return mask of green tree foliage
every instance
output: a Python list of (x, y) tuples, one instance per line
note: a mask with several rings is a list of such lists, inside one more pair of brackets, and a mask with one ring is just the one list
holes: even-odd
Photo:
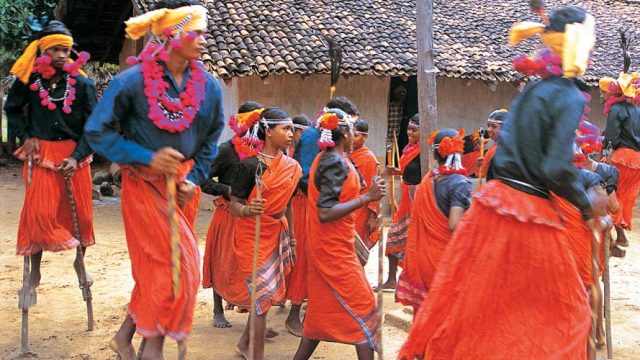
[(38, 17), (48, 16), (50, 20), (54, 18), (54, 13), (57, 1), (51, 0), (0, 0), (0, 75), (4, 76), (13, 62), (21, 53), (33, 34), (26, 22), (27, 16), (34, 15)]

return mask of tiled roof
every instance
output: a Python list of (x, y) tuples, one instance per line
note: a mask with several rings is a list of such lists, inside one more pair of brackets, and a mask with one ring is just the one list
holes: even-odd
[[(329, 59), (324, 35), (333, 38), (343, 49), (342, 73), (384, 76), (416, 75), (415, 24), (415, 1), (399, 0), (291, 0), (251, 1), (237, 0), (215, 1), (203, 1), (209, 12), (208, 53), (202, 57), (210, 71), (224, 78), (256, 74), (260, 76), (285, 73), (296, 74), (329, 73)], [(434, 48), (436, 65), (441, 75), (495, 81), (513, 81), (519, 78), (511, 65), (512, 58), (518, 53), (531, 51), (537, 42), (529, 40), (514, 49), (507, 45), (508, 30), (515, 21), (540, 21), (528, 8), (528, 0), (436, 0), (434, 6)], [(581, 1), (547, 0), (548, 9), (564, 5), (582, 5), (596, 17), (598, 41), (593, 56), (593, 64), (585, 78), (590, 84), (605, 74), (614, 74), (621, 70), (622, 62), (618, 30), (624, 24), (638, 39), (631, 46), (632, 69), (640, 68), (640, 27), (637, 16), (640, 12), (640, 4), (630, 0), (590, 0)], [(147, 11), (155, 0), (133, 0), (141, 11)]]

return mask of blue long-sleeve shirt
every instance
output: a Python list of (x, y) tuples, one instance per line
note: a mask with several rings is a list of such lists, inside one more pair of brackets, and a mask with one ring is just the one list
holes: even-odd
[[(136, 65), (122, 72), (114, 78), (85, 125), (85, 136), (93, 150), (120, 164), (132, 164), (136, 163), (149, 166), (155, 151), (164, 147), (176, 148), (186, 159), (194, 159), (195, 163), (187, 179), (198, 185), (204, 182), (208, 175), (210, 165), (217, 154), (217, 142), (224, 125), (221, 89), (216, 79), (209, 73), (205, 74), (205, 95), (198, 112), (189, 128), (180, 133), (172, 133), (157, 127), (148, 117), (149, 107), (144, 90), (140, 65)], [(179, 89), (183, 89), (190, 76), (188, 68), (180, 87), (164, 66), (164, 78), (170, 85), (167, 94), (176, 99), (179, 95)]]
[(297, 142), (293, 158), (299, 163), (302, 169), (302, 175), (298, 186), (305, 194), (307, 193), (310, 168), (315, 158), (320, 151), (318, 143), (320, 136), (320, 131), (314, 127), (310, 127), (304, 130), (298, 142)]

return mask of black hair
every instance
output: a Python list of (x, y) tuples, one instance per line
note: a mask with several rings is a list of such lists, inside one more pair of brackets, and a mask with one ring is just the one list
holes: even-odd
[(311, 123), (310, 119), (305, 115), (303, 113), (292, 118), (293, 123), (297, 125), (305, 126), (309, 126), (312, 124)]
[[(348, 131), (348, 126), (340, 125), (331, 131), (332, 135), (332, 141), (337, 144), (342, 142), (344, 134)], [(327, 110), (327, 113), (332, 113), (336, 115), (341, 121), (344, 117), (348, 115), (346, 112), (338, 108), (332, 108)]]
[(361, 132), (368, 133), (369, 131), (369, 126), (367, 122), (363, 120), (359, 119), (355, 121), (354, 126), (354, 130)]
[(358, 111), (356, 107), (350, 100), (345, 97), (335, 97), (330, 100), (326, 103), (326, 108), (331, 109), (339, 109), (352, 116), (359, 115)]
[(410, 119), (409, 122), (412, 123), (419, 125), (420, 124), (419, 113), (415, 113)]
[(488, 119), (492, 119), (498, 121), (504, 122), (508, 119), (509, 115), (509, 112), (503, 109), (499, 109), (501, 110), (496, 110), (489, 114)]
[(200, 5), (201, 5), (199, 1), (195, 0), (158, 0), (153, 7), (153, 10), (162, 9), (164, 8), (169, 9), (174, 9), (185, 6)]
[(65, 35), (72, 36), (71, 31), (67, 28), (65, 24), (61, 22), (56, 20), (52, 20), (45, 26), (42, 29), (37, 35), (37, 39), (43, 38), (43, 37), (56, 34), (61, 34)]
[[(280, 108), (276, 107), (270, 107), (263, 110), (261, 114), (260, 119), (273, 119), (275, 120), (288, 118), (290, 116), (285, 111)], [(258, 138), (261, 140), (265, 140), (266, 136), (266, 130), (267, 126), (270, 129), (275, 128), (278, 124), (270, 124), (266, 125), (259, 121), (258, 132)]]
[[(444, 128), (439, 130), (435, 137), (434, 141), (434, 145), (440, 144), (441, 141), (446, 137), (453, 137), (458, 135), (458, 131), (455, 130), (450, 128)], [(434, 156), (436, 160), (437, 160), (439, 164), (443, 164), (446, 160), (446, 158), (443, 158), (435, 148), (434, 150)]]
[(546, 31), (564, 32), (566, 24), (579, 23), (583, 23), (587, 16), (586, 10), (580, 7), (576, 6), (566, 6), (556, 10), (552, 12), (549, 18), (549, 23), (546, 27)]
[(263, 105), (257, 102), (251, 101), (250, 101), (243, 103), (238, 109), (238, 113), (247, 113), (253, 111), (257, 109), (263, 108)]

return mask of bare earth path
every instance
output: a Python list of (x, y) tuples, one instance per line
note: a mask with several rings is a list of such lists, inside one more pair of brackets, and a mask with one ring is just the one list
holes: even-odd
[[(95, 279), (93, 290), (96, 325), (94, 332), (86, 332), (85, 308), (72, 266), (75, 251), (44, 255), (42, 264), (43, 278), (38, 294), (38, 305), (30, 310), (30, 345), (33, 359), (116, 359), (107, 346), (107, 342), (117, 329), (122, 320), (129, 293), (133, 286), (118, 199), (108, 199), (94, 203), (96, 246), (89, 249), (86, 259), (87, 267)], [(19, 359), (20, 337), (20, 311), (17, 306), (17, 291), (21, 288), (22, 274), (22, 258), (15, 256), (15, 239), (24, 190), (20, 168), (14, 165), (0, 167), (0, 325), (0, 359)], [(612, 286), (614, 359), (640, 359), (640, 236), (632, 233), (630, 250), (625, 260), (612, 259)], [(233, 353), (233, 347), (240, 334), (247, 315), (226, 312), (233, 326), (229, 329), (216, 329), (211, 326), (212, 303), (210, 290), (201, 290), (198, 296), (194, 327), (189, 343), (189, 359), (240, 359)], [(275, 340), (267, 343), (267, 359), (291, 359), (300, 340), (288, 334), (283, 326), (288, 309), (271, 311), (269, 324), (281, 333)], [(355, 352), (352, 346), (322, 343), (313, 358), (334, 360), (355, 359)], [(406, 336), (404, 332), (392, 327), (384, 327), (386, 359), (393, 359)], [(210, 200), (204, 198), (196, 227), (202, 254), (206, 230), (211, 217)], [(375, 283), (377, 256), (374, 252), (367, 270), (370, 281)], [(167, 359), (176, 358), (175, 343), (168, 342), (165, 346)], [(385, 294), (385, 308), (394, 306), (392, 294)], [(636, 222), (636, 229), (640, 229), (640, 222)], [(135, 345), (140, 341), (136, 336)]]

